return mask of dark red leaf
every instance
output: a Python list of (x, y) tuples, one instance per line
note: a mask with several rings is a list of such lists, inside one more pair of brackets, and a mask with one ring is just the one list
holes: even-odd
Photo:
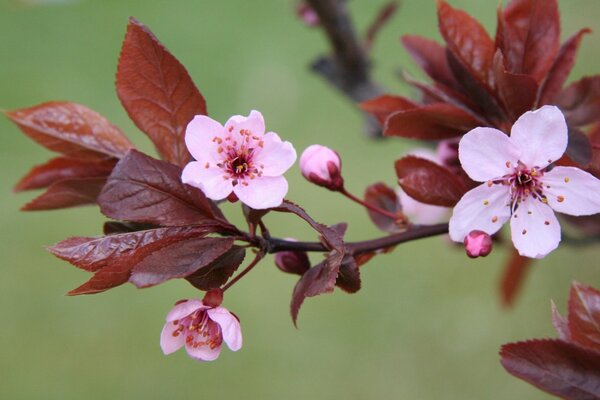
[(135, 232), (139, 231), (159, 228), (159, 226), (151, 224), (147, 224), (130, 222), (125, 222), (109, 221), (104, 223), (103, 228), (103, 233), (106, 235)]
[(156, 285), (171, 279), (184, 278), (208, 266), (231, 249), (235, 239), (227, 238), (202, 238), (195, 237), (179, 241), (166, 246), (151, 254), (135, 264), (131, 271), (129, 281), (139, 288), (144, 288)]
[(336, 251), (332, 251), (324, 261), (308, 270), (300, 279), (294, 287), (290, 309), (294, 325), (297, 325), (297, 319), (300, 308), (306, 297), (313, 297), (321, 294), (328, 293), (333, 291), (341, 264), (344, 257), (343, 253)]
[(536, 101), (538, 92), (538, 84), (531, 76), (527, 75), (508, 72), (505, 68), (504, 59), (501, 52), (498, 51), (495, 56), (494, 65), (496, 77), (497, 89), (501, 101), (508, 112), (513, 122), (517, 120), (521, 115), (528, 111), (532, 110)]
[[(126, 258), (130, 259), (133, 264), (155, 249), (193, 237), (202, 237), (209, 233), (216, 231), (218, 227), (211, 225), (199, 225), (196, 226), (159, 228), (133, 232), (119, 233), (101, 237), (74, 237), (64, 240), (49, 248), (49, 251), (59, 258), (67, 261), (77, 267), (90, 272), (95, 272), (115, 264)], [(145, 249), (142, 253), (138, 254), (141, 249)]]
[(456, 81), (448, 64), (446, 53), (446, 49), (434, 41), (423, 37), (412, 35), (404, 35), (401, 39), (402, 44), (406, 50), (420, 67), (435, 81), (446, 85), (453, 88), (456, 84)]
[(384, 95), (365, 101), (360, 104), (361, 109), (371, 114), (383, 125), (388, 116), (395, 112), (418, 107), (418, 105), (412, 101), (402, 96)]
[(232, 248), (208, 265), (185, 278), (195, 287), (201, 290), (205, 291), (217, 288), (226, 283), (227, 281), (242, 263), (245, 256), (245, 249), (239, 246), (234, 245)]
[(554, 302), (551, 300), (552, 323), (557, 332), (560, 339), (566, 341), (570, 341), (570, 335), (568, 323), (567, 319), (560, 314)]
[(399, 183), (402, 188), (409, 196), (418, 201), (428, 204), (449, 207), (453, 207), (460, 199), (467, 189), (463, 181), (446, 168), (436, 164), (428, 160), (413, 156), (407, 156), (396, 161), (395, 165), (396, 173), (399, 179)]
[(580, 129), (574, 128), (569, 128), (568, 137), (568, 145), (566, 153), (571, 159), (573, 161), (578, 164), (577, 166), (581, 168), (588, 166), (592, 160), (593, 155), (592, 148), (589, 138)]
[(588, 286), (575, 282), (572, 285), (569, 298), (569, 304), (568, 321), (570, 336), (572, 341), (583, 346), (591, 348), (600, 352), (600, 291)]
[(519, 292), (528, 271), (533, 261), (533, 259), (525, 257), (519, 255), (517, 251), (514, 248), (510, 253), (510, 257), (507, 263), (505, 264), (500, 281), (499, 289), (501, 302), (503, 306), (508, 307), (512, 306)]
[(566, 116), (569, 126), (575, 127), (584, 126), (600, 120), (600, 75), (596, 75), (591, 77), (586, 77), (569, 85), (566, 89), (561, 92), (556, 100), (556, 103)]
[(65, 102), (48, 102), (30, 108), (11, 111), (6, 112), (7, 117), (12, 121), (28, 136), (41, 145), (53, 151), (61, 153), (71, 158), (77, 158), (85, 160), (97, 159), (105, 159), (109, 157), (121, 158), (133, 146), (120, 130), (99, 114), (92, 110), (80, 104)]
[(560, 340), (533, 340), (524, 342), (512, 343), (502, 346), (500, 353), (502, 365), (509, 373), (535, 386), (544, 391), (565, 399), (576, 400), (591, 400), (600, 398), (600, 353), (595, 352)]
[(361, 287), (361, 280), (360, 275), (359, 266), (354, 257), (350, 255), (346, 255), (343, 260), (340, 266), (335, 284), (343, 290), (349, 293), (355, 293), (359, 291)]
[(50, 210), (83, 205), (96, 203), (98, 196), (106, 182), (106, 177), (94, 178), (71, 179), (59, 181), (51, 185), (44, 193), (32, 200), (21, 208), (22, 211), (29, 211)]
[(590, 29), (584, 28), (569, 39), (562, 45), (556, 58), (541, 88), (538, 105), (552, 104), (565, 83), (574, 65), (576, 56), (579, 46), (584, 34), (592, 33)]
[(438, 13), (439, 29), (447, 44), (448, 49), (464, 64), (472, 76), (476, 77), (480, 81), (490, 88), (494, 87), (493, 67), (494, 47), (494, 43), (482, 25), (468, 14), (464, 11), (455, 9), (448, 4), (443, 0), (438, 1)]
[(163, 158), (168, 161), (181, 166), (187, 163), (190, 157), (184, 142), (185, 128), (195, 115), (206, 114), (206, 106), (205, 101), (182, 64), (159, 42), (149, 29), (135, 19), (131, 18), (128, 25), (119, 60), (116, 81), (117, 94), (128, 114), (138, 128), (148, 135)]
[[(364, 198), (366, 202), (379, 208), (398, 215), (401, 211), (401, 206), (395, 191), (383, 183), (379, 182), (369, 186), (365, 191)], [(398, 219), (394, 219), (372, 211), (371, 210), (367, 210), (369, 217), (376, 226), (384, 232), (393, 233), (400, 231), (400, 227), (398, 223)]]
[(466, 112), (449, 104), (438, 103), (434, 104), (430, 104), (407, 110), (394, 113), (388, 117), (384, 126), (384, 134), (387, 136), (399, 136), (416, 139), (431, 140), (442, 140), (460, 136), (472, 129), (480, 125), (476, 119)]
[(96, 161), (96, 160), (87, 161), (63, 157), (56, 157), (41, 165), (36, 166), (16, 184), (14, 191), (20, 191), (45, 188), (61, 180), (77, 178), (92, 178), (107, 177), (111, 172), (118, 160), (114, 158)]
[(164, 161), (160, 161), (132, 149), (117, 165), (110, 176), (98, 199), (101, 210), (108, 217), (121, 220), (171, 226), (197, 224), (216, 219), (225, 219), (209, 199), (205, 197), (201, 190), (181, 183), (181, 168)]

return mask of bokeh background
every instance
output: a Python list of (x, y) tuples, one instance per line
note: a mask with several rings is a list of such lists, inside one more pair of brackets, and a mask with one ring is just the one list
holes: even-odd
[[(12, 194), (11, 187), (32, 165), (44, 162), (51, 154), (29, 140), (3, 117), (0, 121), (0, 399), (160, 399), (164, 398), (321, 399), (403, 398), (408, 399), (545, 399), (549, 397), (504, 372), (497, 358), (502, 343), (528, 338), (556, 336), (550, 322), (550, 298), (555, 300), (563, 312), (570, 283), (573, 278), (598, 287), (598, 248), (560, 249), (536, 264), (514, 309), (501, 309), (497, 294), (498, 277), (507, 254), (500, 249), (484, 260), (470, 260), (440, 237), (403, 245), (392, 254), (379, 257), (362, 269), (363, 289), (353, 297), (341, 292), (305, 301), (297, 330), (293, 327), (287, 310), (295, 279), (276, 270), (270, 257), (228, 293), (225, 305), (241, 317), (245, 344), (238, 354), (225, 350), (217, 362), (202, 364), (190, 359), (182, 352), (165, 358), (157, 344), (165, 314), (176, 300), (201, 295), (185, 282), (169, 282), (153, 289), (137, 290), (129, 284), (95, 296), (68, 297), (63, 294), (88, 279), (88, 274), (52, 257), (43, 247), (72, 235), (99, 235), (103, 219), (95, 207), (38, 213), (20, 213), (18, 208), (35, 194)], [(224, 121), (230, 114), (244, 114), (254, 107), (264, 113), (268, 127), (294, 143), (299, 152), (313, 142), (332, 146), (342, 155), (348, 188), (358, 194), (373, 181), (394, 182), (393, 161), (414, 144), (400, 140), (370, 141), (362, 134), (362, 119), (348, 102), (308, 71), (307, 62), (328, 49), (321, 32), (304, 27), (295, 17), (292, 0), (101, 0), (0, 0), (0, 109), (21, 108), (54, 99), (84, 103), (119, 125), (139, 147), (154, 154), (148, 140), (131, 124), (116, 97), (113, 82), (120, 46), (130, 14), (147, 24), (187, 68), (207, 100), (211, 117)], [(399, 13), (380, 35), (373, 52), (375, 77), (393, 92), (409, 94), (408, 88), (396, 78), (399, 67), (418, 73), (397, 40), (401, 34), (412, 33), (438, 38), (434, 0), (404, 0)], [(289, 198), (303, 205), (318, 220), (328, 224), (349, 221), (348, 240), (360, 240), (378, 235), (361, 208), (306, 182), (295, 167), (288, 175), (290, 186)], [(564, 37), (583, 26), (599, 29), (600, 2), (596, 0), (562, 0), (561, 5)], [(586, 38), (572, 79), (600, 70), (598, 33)], [(450, 2), (480, 18), (490, 30), (495, 29), (496, 0), (454, 0)], [(273, 234), (312, 240), (313, 233), (293, 217), (268, 218)], [(349, 3), (357, 26), (362, 32), (384, 0), (354, 0)], [(241, 223), (238, 206), (226, 205), (228, 216)]]

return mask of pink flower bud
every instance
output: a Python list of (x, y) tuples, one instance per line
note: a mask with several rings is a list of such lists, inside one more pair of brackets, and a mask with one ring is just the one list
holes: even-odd
[(320, 25), (320, 21), (318, 15), (311, 6), (304, 1), (300, 1), (296, 6), (296, 14), (306, 26), (311, 27), (315, 27)]
[[(275, 254), (275, 264), (282, 272), (300, 275), (303, 275), (310, 267), (310, 262), (307, 253), (303, 251), (283, 251)], [(295, 241), (294, 239), (288, 238), (285, 240), (291, 241)]]
[(341, 160), (338, 154), (330, 148), (319, 145), (312, 145), (305, 149), (300, 158), (300, 167), (302, 175), (308, 180), (313, 183), (327, 188), (334, 191), (342, 190), (344, 182), (341, 173)]
[(478, 230), (473, 230), (466, 236), (464, 240), (464, 244), (467, 255), (471, 258), (484, 257), (488, 255), (492, 250), (492, 239), (490, 235), (482, 231)]

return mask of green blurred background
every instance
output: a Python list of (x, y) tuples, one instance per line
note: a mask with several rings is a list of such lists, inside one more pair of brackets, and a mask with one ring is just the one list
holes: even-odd
[[(43, 247), (72, 235), (99, 235), (103, 218), (94, 207), (39, 213), (19, 213), (18, 208), (35, 194), (12, 194), (11, 187), (32, 165), (44, 162), (51, 154), (30, 141), (5, 119), (0, 119), (0, 252), (1, 258), (0, 299), (0, 399), (153, 399), (157, 398), (332, 399), (402, 398), (407, 399), (546, 399), (545, 395), (504, 372), (496, 355), (502, 343), (528, 338), (556, 336), (550, 324), (550, 298), (563, 310), (572, 278), (598, 287), (598, 248), (573, 249), (561, 248), (536, 265), (514, 310), (501, 309), (497, 294), (498, 278), (506, 253), (500, 249), (484, 260), (471, 261), (439, 237), (401, 246), (392, 254), (379, 257), (363, 268), (363, 289), (353, 297), (340, 292), (306, 301), (296, 330), (287, 311), (295, 279), (276, 270), (270, 257), (228, 293), (225, 305), (241, 317), (245, 344), (239, 353), (224, 352), (217, 362), (202, 364), (187, 358), (183, 351), (165, 358), (157, 344), (165, 314), (176, 300), (200, 295), (185, 282), (171, 282), (142, 292), (128, 285), (94, 296), (66, 297), (64, 293), (85, 281), (89, 275), (52, 257)], [(153, 153), (148, 140), (134, 127), (119, 104), (113, 85), (116, 63), (128, 16), (132, 15), (149, 26), (187, 68), (207, 100), (211, 117), (223, 121), (231, 114), (246, 114), (252, 107), (263, 111), (269, 128), (294, 143), (298, 152), (313, 142), (332, 146), (342, 155), (348, 188), (359, 195), (368, 183), (379, 180), (394, 184), (393, 160), (412, 144), (398, 140), (374, 142), (363, 137), (361, 117), (350, 104), (308, 71), (307, 62), (328, 49), (320, 31), (305, 28), (295, 19), (292, 0), (190, 0), (158, 1), (140, 0), (66, 1), (0, 0), (0, 109), (21, 108), (52, 99), (76, 101), (91, 106), (122, 128), (139, 147)], [(433, 0), (404, 0), (400, 11), (379, 37), (373, 52), (376, 78), (393, 92), (409, 94), (408, 88), (395, 79), (398, 66), (417, 71), (397, 42), (400, 34), (413, 33), (438, 38)], [(378, 236), (362, 209), (304, 181), (296, 168), (287, 175), (290, 182), (289, 198), (303, 205), (317, 220), (330, 224), (348, 220), (350, 241)], [(597, 29), (600, 3), (596, 0), (561, 1), (564, 36), (585, 25)], [(572, 79), (599, 70), (598, 33), (586, 38)], [(494, 30), (496, 0), (452, 0), (453, 5), (466, 9)], [(273, 234), (312, 240), (313, 233), (291, 217), (268, 217)], [(382, 1), (353, 0), (349, 3), (357, 26), (363, 31)], [(226, 205), (226, 213), (241, 223), (237, 206)]]

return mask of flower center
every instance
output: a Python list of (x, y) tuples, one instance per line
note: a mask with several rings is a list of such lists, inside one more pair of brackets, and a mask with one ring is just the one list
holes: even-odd
[(520, 162), (511, 173), (504, 177), (504, 183), (510, 185), (511, 197), (511, 206), (513, 213), (517, 208), (519, 203), (522, 202), (530, 196), (545, 203), (548, 202), (543, 192), (543, 186), (540, 179), (543, 175), (544, 171), (537, 168), (538, 167), (529, 168)]
[(213, 349), (222, 344), (222, 336), (220, 326), (209, 318), (207, 313), (203, 310), (197, 311), (181, 320), (173, 321), (174, 326), (175, 325), (179, 327), (173, 333), (173, 337), (183, 333), (185, 336), (186, 343), (189, 347), (196, 348), (203, 346), (207, 346)]

